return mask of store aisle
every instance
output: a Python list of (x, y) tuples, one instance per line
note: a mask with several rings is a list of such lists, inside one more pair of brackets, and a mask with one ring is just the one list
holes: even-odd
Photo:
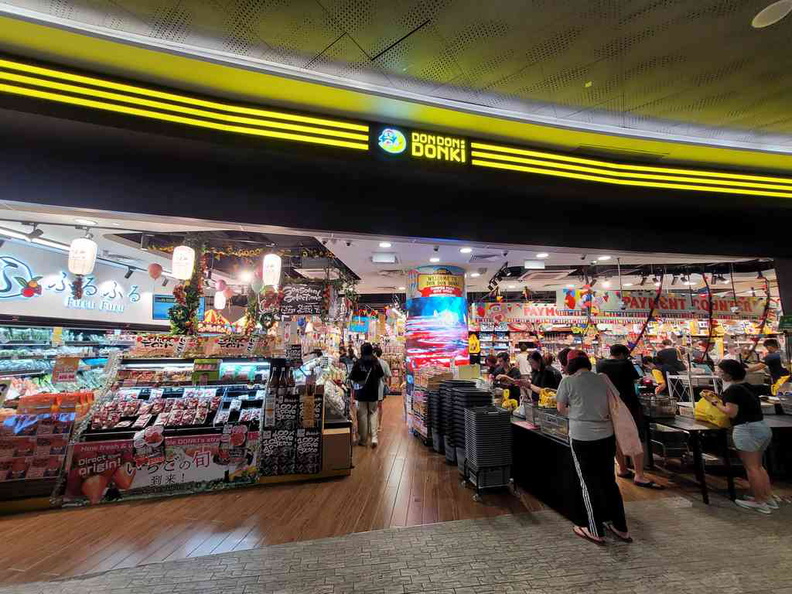
[(392, 529), (277, 546), (108, 572), (97, 576), (60, 582), (0, 588), (0, 594), (89, 594), (133, 592), (137, 594), (219, 592), (362, 594), (377, 592), (443, 594), (547, 593), (642, 592), (681, 594), (712, 592), (759, 594), (789, 592), (792, 587), (792, 506), (786, 505), (770, 519), (724, 503), (707, 507), (676, 496), (663, 501), (627, 503), (627, 512), (637, 543), (630, 545), (612, 543), (600, 548), (573, 535), (567, 522), (551, 511)]

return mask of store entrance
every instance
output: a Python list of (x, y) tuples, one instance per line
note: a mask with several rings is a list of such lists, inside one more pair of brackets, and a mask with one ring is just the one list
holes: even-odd
[[(564, 508), (547, 487), (568, 442), (566, 421), (552, 412), (553, 388), (506, 381), (535, 377), (528, 358), (538, 352), (543, 367), (555, 369), (563, 350), (582, 350), (596, 362), (610, 358), (612, 346), (625, 345), (635, 366), (642, 407), (659, 418), (646, 426), (658, 490), (640, 488), (627, 479), (619, 483), (626, 501), (698, 495), (701, 482), (729, 495), (720, 441), (690, 441), (690, 432), (661, 420), (665, 410), (693, 419), (703, 390), (722, 391), (716, 363), (730, 358), (749, 364), (766, 414), (790, 412), (776, 365), (761, 362), (776, 351), (783, 370), (787, 356), (776, 275), (771, 259), (498, 244), (263, 227), (242, 221), (223, 223), (15, 204), (0, 225), (0, 384), (3, 401), (0, 506), (6, 513), (25, 512), (0, 524), (0, 536), (26, 535), (4, 555), (3, 583), (30, 581), (391, 527)], [(487, 475), (465, 449), (465, 410), (442, 409), (446, 403), (487, 404), (507, 412), (505, 433), (486, 446), (509, 469)], [(365, 421), (376, 414), (378, 431), (363, 436), (360, 395), (369, 381), (370, 360), (385, 372)], [(790, 460), (778, 454), (770, 469), (782, 481)], [(659, 360), (671, 349), (682, 366), (674, 372)], [(778, 444), (788, 443), (784, 415), (778, 414)], [(363, 359), (364, 378), (348, 379)]]

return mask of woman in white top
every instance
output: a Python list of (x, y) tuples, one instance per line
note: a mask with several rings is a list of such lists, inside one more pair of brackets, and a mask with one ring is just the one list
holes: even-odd
[(606, 382), (602, 377), (592, 372), (590, 359), (583, 351), (572, 350), (567, 356), (566, 375), (561, 381), (557, 391), (557, 410), (569, 418), (570, 446), (581, 489), (581, 504), (574, 519), (574, 531), (576, 535), (598, 544), (604, 544), (604, 528), (623, 541), (632, 542), (627, 526), (622, 497), (616, 482), (614, 460), (616, 452), (616, 442), (608, 402), (608, 390)]

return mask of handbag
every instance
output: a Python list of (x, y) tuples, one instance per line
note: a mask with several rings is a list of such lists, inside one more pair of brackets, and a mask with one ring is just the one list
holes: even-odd
[(629, 456), (634, 456), (643, 453), (643, 447), (635, 421), (630, 411), (621, 399), (617, 390), (611, 381), (609, 377), (603, 374), (598, 374), (606, 383), (608, 398), (608, 404), (615, 435), (619, 448), (624, 455)]
[(373, 366), (368, 372), (365, 379), (362, 383), (358, 382), (352, 382), (352, 387), (355, 393), (355, 398), (357, 392), (363, 389), (368, 382), (370, 375), (373, 370)]

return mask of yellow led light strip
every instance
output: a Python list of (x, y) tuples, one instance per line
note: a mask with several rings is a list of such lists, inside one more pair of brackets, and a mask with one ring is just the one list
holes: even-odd
[(94, 89), (5, 72), (0, 69), (0, 79), (23, 84), (88, 96), (94, 98), (100, 98), (174, 112), (178, 114), (189, 114), (201, 117), (244, 124), (282, 129), (361, 141), (365, 143), (369, 140), (366, 134), (329, 129), (277, 121), (270, 121), (254, 118), (215, 113), (205, 110), (176, 105)]
[(369, 129), (368, 125), (287, 113), (223, 103), (126, 84), (56, 70), (7, 60), (0, 59), (0, 67), (32, 74), (124, 92), (212, 109), (228, 112), (318, 125), (367, 133)]
[(537, 159), (531, 159), (482, 151), (472, 150), (472, 156), (487, 160), (511, 162), (526, 165), (582, 172), (607, 176), (611, 177), (642, 180), (672, 181), (674, 182), (712, 185), (712, 191), (719, 191), (719, 186), (736, 187), (744, 187), (754, 189), (792, 191), (792, 180), (789, 185), (759, 183), (740, 181), (735, 181), (695, 177), (695, 171), (689, 171), (687, 176), (672, 176), (657, 174), (633, 173), (626, 173), (619, 171), (610, 171), (603, 168), (583, 166)]
[(792, 192), (788, 193), (724, 187), (704, 186), (674, 183), (665, 183), (646, 181), (619, 179), (551, 169), (518, 165), (500, 162), (480, 160), (475, 158), (471, 160), (471, 165), (496, 169), (517, 171), (552, 176), (613, 184), (618, 185), (688, 190), (706, 192), (714, 192), (788, 198), (792, 198)]
[(719, 178), (727, 180), (742, 181), (767, 182), (775, 184), (792, 184), (792, 179), (746, 174), (723, 172), (718, 172), (651, 166), (630, 165), (544, 152), (473, 141), (470, 148), (515, 155), (601, 167), (615, 170), (689, 176)]
[(257, 128), (229, 125), (142, 109), (77, 97), (0, 83), (0, 92), (48, 100), (77, 106), (94, 108), (112, 112), (138, 116), (199, 127), (223, 131), (324, 145), (362, 150), (368, 150), (368, 143), (365, 144), (337, 139), (317, 137)]

